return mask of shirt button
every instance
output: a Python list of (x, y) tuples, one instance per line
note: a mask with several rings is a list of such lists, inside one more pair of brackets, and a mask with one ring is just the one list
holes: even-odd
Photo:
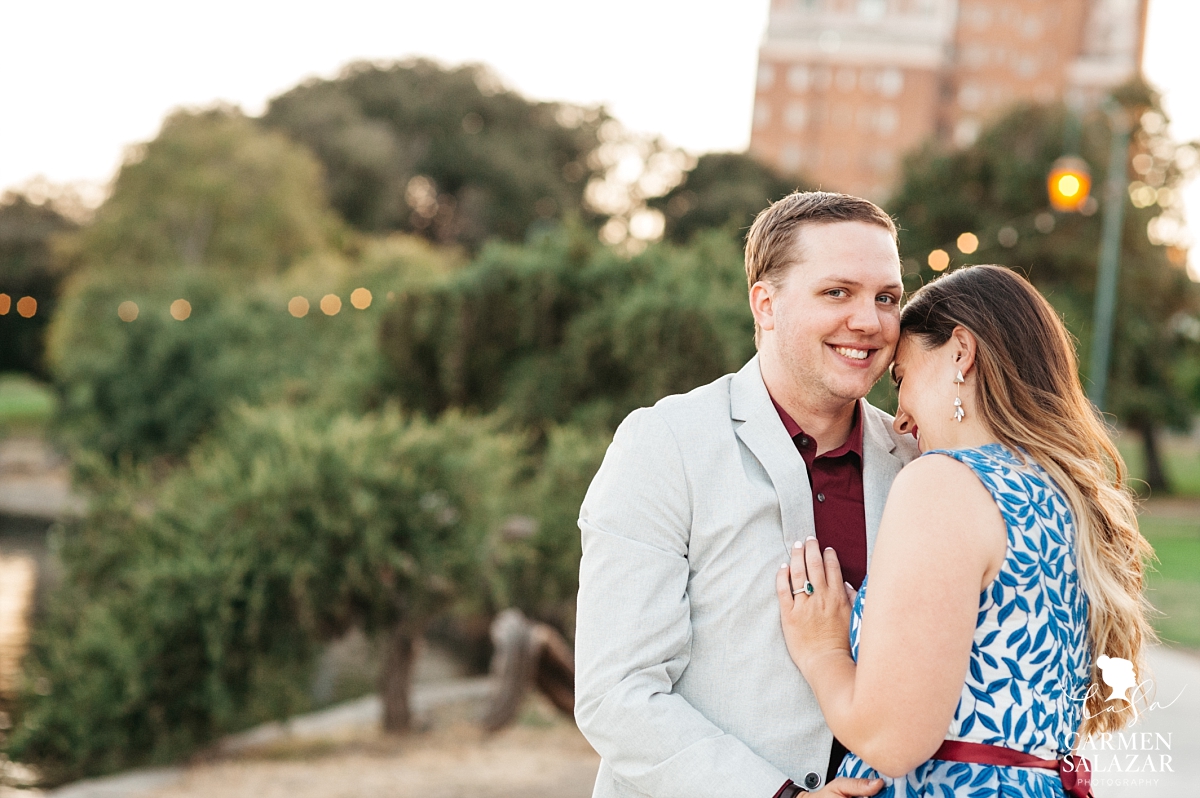
[(811, 791), (819, 787), (821, 783), (821, 776), (815, 772), (809, 772), (804, 779), (804, 786)]
[(807, 436), (803, 435), (799, 437), (799, 442), (800, 446), (805, 447), (809, 446), (809, 440)]
[(818, 501), (823, 503), (825, 500), (825, 496), (822, 492), (817, 494), (817, 499)]

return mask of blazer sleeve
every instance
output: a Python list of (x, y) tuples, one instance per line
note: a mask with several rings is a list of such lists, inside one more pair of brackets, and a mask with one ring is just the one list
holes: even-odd
[(690, 488), (677, 440), (657, 409), (645, 408), (632, 413), (620, 426), (581, 507), (582, 554), (576, 635), (576, 720), (582, 732), (606, 763), (618, 782), (653, 798), (771, 798), (786, 781), (784, 773), (752, 752), (742, 741), (722, 731), (672, 689), (691, 659), (688, 546), (692, 520)]

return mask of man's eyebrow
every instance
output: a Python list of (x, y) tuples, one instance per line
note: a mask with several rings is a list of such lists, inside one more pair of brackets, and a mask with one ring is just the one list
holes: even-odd
[[(858, 288), (862, 288), (864, 284), (862, 282), (849, 278), (839, 277), (835, 275), (821, 279), (820, 283), (828, 283), (848, 286)], [(890, 290), (903, 292), (903, 284), (899, 282), (895, 282), (884, 286), (883, 290)]]

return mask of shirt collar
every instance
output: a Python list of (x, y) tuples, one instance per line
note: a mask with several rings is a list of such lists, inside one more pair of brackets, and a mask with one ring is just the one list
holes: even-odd
[[(859, 400), (855, 404), (851, 428), (847, 439), (843, 445), (820, 456), (823, 457), (838, 457), (852, 452), (862, 459), (864, 429), (863, 428), (862, 414)], [(772, 397), (770, 398), (789, 436), (794, 439), (798, 436), (806, 434), (785, 409)]]

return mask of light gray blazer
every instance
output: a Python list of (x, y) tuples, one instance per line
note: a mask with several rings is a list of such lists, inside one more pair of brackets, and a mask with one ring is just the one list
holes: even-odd
[[(755, 357), (737, 373), (631, 413), (620, 426), (581, 507), (582, 555), (576, 636), (576, 722), (602, 758), (593, 797), (648, 796), (655, 798), (771, 798), (787, 777), (802, 785), (810, 772), (825, 780), (832, 738), (810, 689), (790, 659), (783, 640), (774, 588), (776, 570), (788, 559), (792, 543), (814, 533), (811, 490), (804, 463), (772, 404)], [(868, 552), (872, 548), (889, 488), (898, 471), (918, 453), (912, 437), (895, 435), (891, 417), (863, 401), (863, 470)]]

